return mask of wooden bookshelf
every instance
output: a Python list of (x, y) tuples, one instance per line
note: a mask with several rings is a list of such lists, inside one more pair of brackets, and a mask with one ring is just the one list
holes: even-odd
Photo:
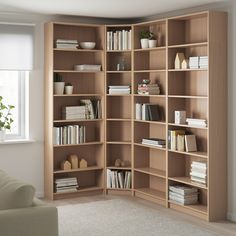
[[(45, 100), (45, 193), (48, 198), (55, 199), (66, 197), (77, 196), (82, 193), (106, 192), (106, 194), (130, 194), (209, 221), (221, 220), (226, 218), (227, 201), (227, 71), (227, 14), (222, 12), (206, 11), (134, 24), (122, 25), (91, 25), (59, 23), (48, 23), (45, 27), (45, 89), (46, 93)], [(80, 97), (85, 98), (102, 98), (103, 115), (101, 119), (89, 120), (62, 120), (59, 107), (66, 104), (75, 104)], [(91, 133), (96, 129), (96, 135), (91, 135), (89, 141), (80, 145), (72, 145), (52, 146), (52, 125), (66, 125), (79, 124), (86, 125)], [(168, 130), (179, 129), (196, 135), (197, 141), (197, 152), (188, 152), (169, 149), (167, 143), (165, 148), (142, 144), (142, 138), (159, 138), (168, 140)], [(169, 200), (169, 186), (178, 184), (199, 188), (199, 204), (182, 206), (175, 202)], [(76, 176), (81, 179), (81, 188), (75, 193), (61, 194), (53, 193), (53, 182), (55, 175), (65, 175)], [(132, 30), (131, 43), (131, 49), (119, 50), (107, 50), (107, 31)], [(132, 171), (132, 189), (107, 188), (106, 173), (107, 169), (119, 171)], [(208, 68), (187, 69), (175, 69), (174, 64), (175, 57), (177, 52), (184, 52), (186, 58), (193, 56), (208, 56), (209, 63)], [(135, 103), (145, 103), (158, 104), (162, 109), (163, 116), (161, 120), (155, 121), (135, 120)], [(73, 170), (69, 172), (58, 171), (58, 163), (69, 153), (78, 153), (88, 159), (89, 165), (88, 170)], [(68, 49), (59, 49), (53, 48), (53, 41), (57, 38), (65, 38), (72, 39), (75, 35), (79, 41), (84, 40), (97, 41), (96, 50)], [(53, 95), (53, 88), (52, 79), (55, 72), (61, 74), (66, 82), (78, 84), (73, 95)], [(207, 184), (203, 185), (192, 182), (190, 177), (191, 161), (207, 161)], [(161, 44), (154, 48), (141, 49), (139, 34), (143, 30), (149, 30), (156, 34), (160, 31), (162, 36)], [(189, 118), (207, 119), (207, 127), (200, 127), (174, 123), (174, 114), (175, 110), (185, 110)], [(143, 79), (149, 79), (153, 83), (157, 82), (161, 89), (161, 95), (137, 95), (137, 88)], [(73, 71), (73, 65), (77, 60), (81, 61), (96, 62), (102, 64), (102, 70), (98, 72), (86, 71)], [(129, 85), (131, 89), (131, 94), (109, 94), (108, 89), (109, 85)], [(115, 162), (117, 158), (128, 163), (126, 167), (115, 167)], [(117, 70), (117, 65), (123, 58), (125, 62), (125, 70)]]

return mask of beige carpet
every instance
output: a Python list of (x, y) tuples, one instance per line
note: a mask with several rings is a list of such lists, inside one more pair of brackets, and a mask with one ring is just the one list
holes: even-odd
[(110, 200), (66, 205), (58, 206), (59, 220), (59, 228), (60, 236), (109, 236), (122, 236), (131, 235), (139, 236), (143, 235), (168, 236), (211, 236), (216, 234), (208, 231), (198, 226), (193, 225), (189, 223), (181, 221), (176, 217), (172, 216), (163, 209), (153, 209), (148, 205), (126, 199), (112, 199)]

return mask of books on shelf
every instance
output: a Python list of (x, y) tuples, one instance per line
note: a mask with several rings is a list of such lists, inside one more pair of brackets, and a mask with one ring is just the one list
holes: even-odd
[(161, 109), (159, 105), (155, 104), (146, 103), (142, 104), (140, 103), (136, 103), (136, 107), (135, 105), (136, 111), (136, 119), (138, 120), (155, 121), (160, 121), (162, 117), (161, 113)]
[(192, 161), (191, 166), (190, 177), (191, 175), (191, 180), (198, 183), (206, 185), (207, 183), (207, 163), (203, 161)]
[(74, 65), (74, 70), (77, 71), (93, 71), (91, 72), (101, 71), (101, 65), (93, 65), (83, 64), (81, 65)]
[(207, 121), (205, 119), (201, 119), (187, 118), (186, 120), (187, 124), (191, 126), (202, 127), (207, 127)]
[(120, 85), (118, 86), (108, 86), (108, 94), (130, 94), (131, 90), (129, 85), (125, 86)]
[(207, 69), (208, 67), (208, 56), (195, 56), (193, 57), (189, 57), (189, 68), (192, 69), (199, 69), (197, 68)]
[(152, 145), (158, 147), (165, 148), (166, 146), (166, 141), (162, 139), (154, 138), (143, 138), (142, 140), (142, 144), (148, 145)]
[(85, 126), (73, 125), (67, 125), (69, 126), (53, 127), (53, 144), (56, 145), (75, 144), (85, 143), (86, 141), (86, 128)]
[(142, 84), (138, 84), (138, 89), (137, 93), (141, 95), (159, 95), (160, 93), (160, 88), (158, 84), (150, 84), (140, 83)]
[(75, 192), (77, 191), (79, 187), (78, 182), (76, 177), (69, 177), (67, 178), (56, 178), (54, 183), (55, 187), (55, 192), (58, 193)]
[(55, 42), (55, 46), (56, 48), (67, 49), (77, 49), (78, 47), (78, 41), (76, 40), (59, 39), (58, 39)]
[(124, 30), (111, 31), (107, 31), (107, 49), (108, 51), (113, 50), (131, 50), (131, 34), (132, 36), (131, 30), (127, 30), (123, 29)]
[(170, 150), (179, 151), (193, 152), (197, 151), (196, 138), (196, 136), (192, 134), (187, 134), (186, 135), (185, 130), (168, 130), (168, 147)]
[(131, 171), (123, 171), (113, 170), (107, 169), (107, 188), (119, 188), (130, 189), (131, 187)]
[(193, 187), (189, 187), (180, 185), (175, 185), (177, 186), (169, 186), (169, 200), (170, 200), (182, 205), (186, 205), (197, 204), (198, 202), (198, 189)]
[(66, 120), (86, 119), (101, 119), (102, 117), (101, 104), (101, 100), (93, 99), (83, 99), (81, 100), (80, 101), (80, 105), (78, 106), (69, 106), (63, 107), (62, 112), (62, 118)]

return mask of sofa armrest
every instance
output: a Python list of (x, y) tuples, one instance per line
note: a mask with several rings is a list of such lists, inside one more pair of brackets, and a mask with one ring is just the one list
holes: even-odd
[(1, 235), (8, 236), (58, 236), (58, 219), (57, 208), (52, 206), (45, 205), (38, 200), (35, 200), (32, 207), (4, 210), (0, 210), (0, 227)]

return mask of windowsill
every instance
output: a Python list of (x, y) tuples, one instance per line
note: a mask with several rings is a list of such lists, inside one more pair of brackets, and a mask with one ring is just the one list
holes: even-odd
[(37, 142), (35, 140), (31, 139), (18, 139), (16, 140), (6, 140), (2, 142), (0, 142), (0, 145), (11, 144), (25, 144)]

